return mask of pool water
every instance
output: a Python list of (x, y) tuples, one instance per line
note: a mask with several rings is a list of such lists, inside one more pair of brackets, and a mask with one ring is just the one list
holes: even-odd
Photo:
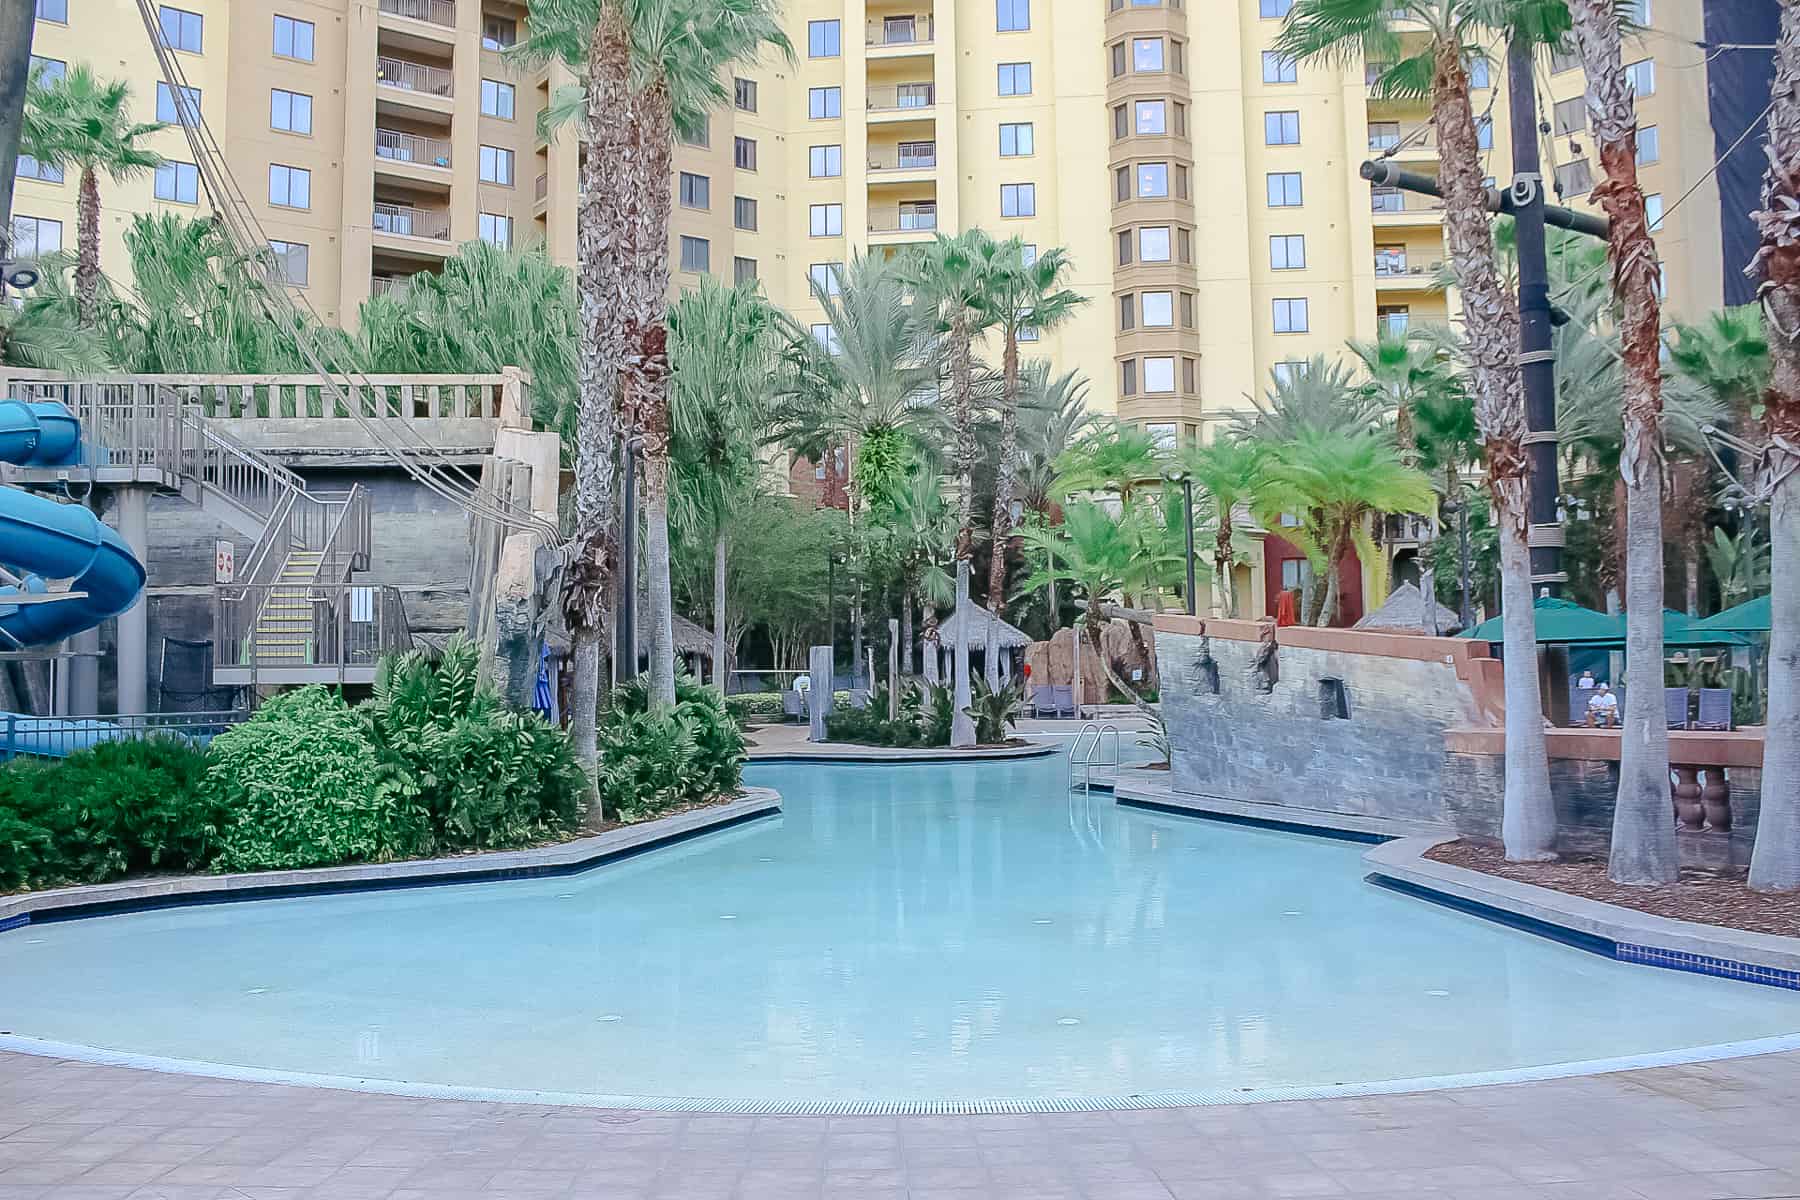
[(1364, 883), (1359, 845), (1116, 807), (1106, 794), (1069, 794), (1059, 759), (952, 766), (763, 766), (749, 778), (782, 791), (785, 813), (570, 877), (175, 909), (29, 927), (0, 936), (0, 1030), (23, 1036), (210, 1063), (408, 1083), (630, 1097), (684, 1097), (805, 1104), (1100, 1097), (1367, 1082), (1555, 1064), (1788, 1034), (1800, 1029), (1800, 1000), (1793, 993), (1615, 962)]

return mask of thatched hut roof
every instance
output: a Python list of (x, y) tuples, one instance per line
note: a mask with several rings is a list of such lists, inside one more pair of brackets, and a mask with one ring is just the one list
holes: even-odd
[(986, 646), (990, 624), (994, 629), (995, 641), (1000, 648), (1007, 649), (1028, 646), (1033, 640), (1023, 631), (999, 618), (983, 607), (970, 600), (939, 626), (939, 640), (944, 647), (954, 647), (964, 622), (968, 623), (968, 644), (972, 649), (981, 650)]
[(1416, 585), (1406, 582), (1395, 588), (1385, 603), (1355, 624), (1356, 629), (1391, 633), (1447, 635), (1459, 630), (1462, 624), (1457, 613), (1432, 599), (1428, 601)]
[[(673, 637), (675, 652), (678, 656), (695, 655), (711, 660), (713, 645), (711, 632), (677, 613), (673, 617)], [(646, 605), (639, 608), (636, 614), (636, 635), (638, 654), (649, 655), (651, 647), (652, 632), (650, 615)]]

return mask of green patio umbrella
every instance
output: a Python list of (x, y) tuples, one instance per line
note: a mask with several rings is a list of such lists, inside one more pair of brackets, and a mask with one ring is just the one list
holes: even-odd
[(1685, 614), (1672, 610), (1664, 610), (1664, 644), (1670, 648), (1697, 647), (1746, 647), (1752, 645), (1752, 639), (1731, 630), (1708, 627), (1704, 621), (1689, 618)]
[[(1541, 596), (1533, 602), (1536, 639), (1539, 643), (1578, 645), (1622, 644), (1624, 636), (1624, 617), (1597, 612), (1562, 598)], [(1503, 642), (1503, 618), (1496, 615), (1460, 636), (1497, 643)]]
[(1707, 618), (1695, 622), (1695, 628), (1713, 631), (1726, 631), (1746, 633), (1765, 633), (1771, 631), (1772, 617), (1770, 596), (1765, 595), (1733, 607)]

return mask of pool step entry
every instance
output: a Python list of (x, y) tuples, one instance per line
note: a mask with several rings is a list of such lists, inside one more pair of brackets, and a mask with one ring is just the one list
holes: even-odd
[[(1090, 721), (1083, 725), (1071, 746), (1069, 761), (1069, 790), (1074, 790), (1077, 786), (1075, 772), (1078, 767), (1082, 769), (1081, 789), (1085, 792), (1091, 790), (1093, 768), (1098, 767), (1111, 767), (1116, 773), (1120, 760), (1120, 731), (1115, 724)], [(1106, 756), (1106, 739), (1110, 735), (1110, 758)]]

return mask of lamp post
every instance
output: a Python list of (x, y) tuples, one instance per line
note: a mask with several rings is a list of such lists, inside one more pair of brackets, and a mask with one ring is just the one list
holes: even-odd
[(1177, 469), (1164, 473), (1164, 479), (1172, 483), (1179, 483), (1183, 490), (1183, 512), (1185, 536), (1186, 589), (1186, 608), (1188, 616), (1197, 616), (1195, 541), (1192, 482), (1191, 475), (1184, 470)]
[[(1471, 599), (1469, 526), (1469, 500), (1465, 497), (1461, 499), (1451, 499), (1441, 506), (1440, 510), (1445, 516), (1459, 517), (1459, 575), (1460, 601), (1459, 618), (1464, 630), (1472, 628), (1474, 623)], [(1424, 597), (1427, 602), (1433, 601), (1434, 597)]]

